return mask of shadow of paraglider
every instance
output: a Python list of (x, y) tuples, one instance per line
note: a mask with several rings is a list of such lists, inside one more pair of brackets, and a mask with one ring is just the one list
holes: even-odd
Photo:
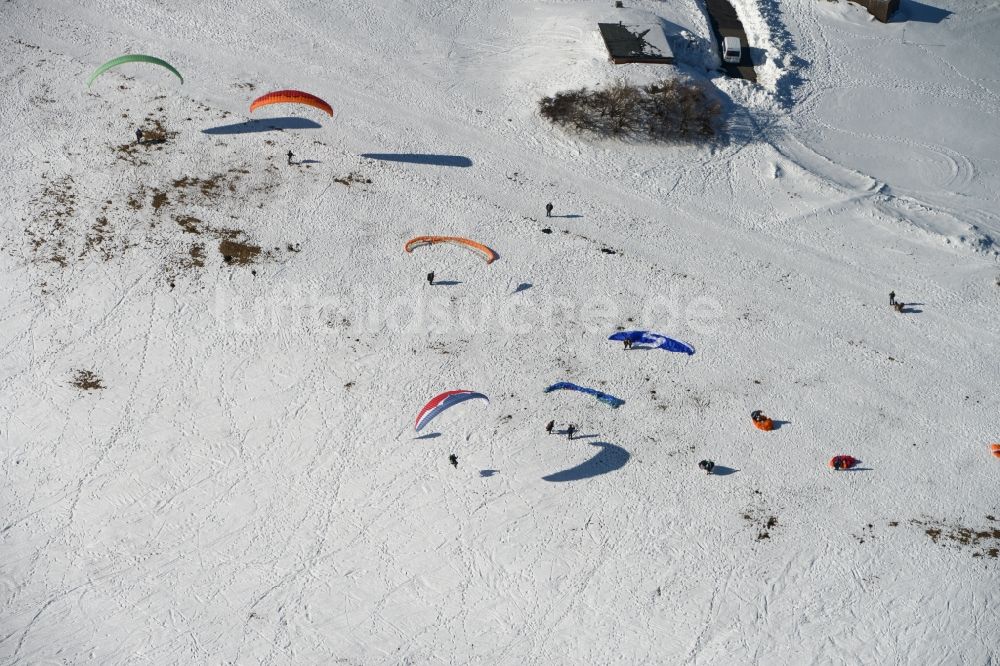
[(203, 129), (202, 133), (213, 135), (226, 135), (254, 133), (292, 129), (317, 129), (323, 126), (307, 118), (295, 117), (278, 117), (249, 120), (245, 122)]
[(399, 162), (426, 165), (454, 167), (470, 167), (474, 164), (471, 159), (467, 157), (454, 155), (420, 154), (397, 154), (365, 153), (360, 155), (362, 157), (375, 160)]
[(565, 482), (583, 480), (615, 471), (623, 467), (630, 458), (630, 454), (623, 448), (607, 442), (595, 442), (590, 445), (601, 448), (599, 453), (589, 460), (575, 467), (568, 469), (543, 477), (543, 480), (551, 482)]

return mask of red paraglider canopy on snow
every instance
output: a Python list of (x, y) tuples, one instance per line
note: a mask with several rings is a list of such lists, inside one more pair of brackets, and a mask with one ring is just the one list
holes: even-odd
[(841, 470), (851, 469), (859, 463), (859, 460), (849, 455), (837, 455), (830, 459), (829, 466), (834, 469)]

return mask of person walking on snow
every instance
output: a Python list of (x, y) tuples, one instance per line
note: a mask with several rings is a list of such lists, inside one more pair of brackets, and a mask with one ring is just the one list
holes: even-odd
[(896, 295), (894, 291), (891, 291), (889, 295), (889, 302), (890, 306), (895, 306), (896, 303), (895, 298)]
[(142, 143), (143, 135), (141, 128), (137, 128), (135, 132), (136, 140), (136, 144), (140, 144)]
[(294, 163), (292, 162), (294, 155), (293, 153), (290, 149), (287, 154), (287, 161), (288, 165), (292, 165)]
[(448, 459), (451, 464), (457, 469), (458, 463), (458, 459), (456, 455), (454, 454), (450, 454)]
[(555, 420), (550, 420), (545, 427), (547, 434), (551, 435), (553, 429), (555, 425)]
[(435, 274), (433, 271), (427, 274), (427, 280), (429, 284), (429, 285), (433, 285), (434, 283)]
[(547, 204), (545, 208), (546, 212), (546, 217), (551, 217), (551, 214), (553, 209), (553, 205), (551, 202)]

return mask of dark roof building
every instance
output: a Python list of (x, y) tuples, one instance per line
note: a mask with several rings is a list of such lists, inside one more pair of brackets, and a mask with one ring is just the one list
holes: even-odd
[(612, 62), (616, 64), (633, 63), (672, 64), (674, 60), (673, 55), (661, 26), (656, 23), (642, 24), (626, 24), (620, 23), (599, 23), (598, 26)]
[(900, 0), (852, 0), (865, 7), (871, 15), (881, 22), (886, 23), (892, 14), (899, 9)]

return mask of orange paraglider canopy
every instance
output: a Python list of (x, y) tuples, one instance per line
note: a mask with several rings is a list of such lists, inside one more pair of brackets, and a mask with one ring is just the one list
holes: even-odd
[(333, 113), (332, 107), (328, 103), (316, 96), (306, 92), (295, 90), (280, 90), (267, 93), (251, 102), (250, 109), (251, 114), (256, 109), (263, 106), (280, 103), (293, 103), (302, 104), (322, 110), (332, 117)]
[(415, 247), (440, 243), (453, 243), (465, 246), (481, 254), (485, 259), (487, 264), (490, 264), (498, 258), (497, 252), (488, 247), (479, 243), (462, 237), (440, 236), (416, 236), (405, 243), (404, 248), (407, 253), (411, 253)]
[(774, 423), (772, 419), (765, 417), (760, 420), (752, 420), (754, 426), (761, 430), (766, 431), (770, 431), (774, 429)]
[(991, 446), (992, 453), (995, 457), (1000, 458), (1000, 443), (992, 443)]

